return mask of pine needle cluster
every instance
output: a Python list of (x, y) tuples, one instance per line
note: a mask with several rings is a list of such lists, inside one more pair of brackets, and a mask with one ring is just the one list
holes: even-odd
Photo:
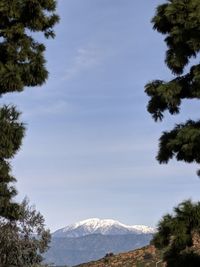
[[(147, 108), (149, 113), (151, 113), (154, 120), (157, 121), (163, 119), (165, 111), (169, 111), (170, 114), (178, 114), (183, 100), (190, 99), (200, 99), (200, 64), (194, 65), (191, 66), (188, 72), (186, 72), (186, 66), (195, 58), (199, 57), (200, 45), (200, 4), (199, 0), (168, 0), (167, 3), (158, 6), (156, 13), (152, 20), (153, 28), (166, 36), (165, 41), (167, 48), (165, 62), (175, 77), (171, 81), (155, 80), (145, 85), (145, 91), (150, 98)], [(170, 159), (174, 157), (178, 160), (189, 162), (200, 163), (200, 150), (198, 149), (200, 146), (200, 120), (196, 121), (189, 120), (185, 123), (177, 124), (173, 130), (169, 132), (164, 132), (160, 139), (159, 150), (157, 158), (160, 163), (167, 163)]]
[(174, 213), (165, 215), (159, 223), (158, 226), (158, 231), (155, 235), (153, 240), (153, 244), (158, 248), (164, 251), (164, 255), (163, 260), (167, 262), (167, 267), (193, 267), (200, 266), (200, 209), (200, 202), (192, 203), (191, 200), (186, 200), (174, 208)]

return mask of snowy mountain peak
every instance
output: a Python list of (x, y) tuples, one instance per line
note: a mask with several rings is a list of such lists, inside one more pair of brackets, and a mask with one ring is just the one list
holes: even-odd
[(75, 227), (84, 226), (90, 227), (94, 229), (101, 227), (110, 227), (114, 225), (120, 225), (120, 223), (114, 220), (110, 219), (102, 219), (102, 220), (98, 218), (92, 218), (90, 219), (84, 220), (74, 224)]
[(55, 232), (53, 234), (54, 237), (79, 237), (91, 234), (115, 235), (134, 234), (150, 234), (155, 233), (155, 229), (147, 226), (141, 225), (135, 225), (131, 226), (123, 224), (117, 221), (110, 219), (106, 219), (92, 218), (90, 219), (84, 220), (70, 225)]

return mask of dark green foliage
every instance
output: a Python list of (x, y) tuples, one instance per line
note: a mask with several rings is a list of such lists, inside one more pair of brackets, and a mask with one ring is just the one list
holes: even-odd
[(183, 160), (190, 163), (193, 162), (200, 163), (200, 150), (199, 152), (200, 144), (200, 121), (195, 122), (190, 120), (184, 124), (180, 124), (175, 127), (172, 131), (168, 132), (164, 132), (160, 139), (160, 147), (159, 152), (157, 158), (160, 163), (167, 163), (169, 159), (171, 159), (174, 155), (178, 161)]
[(158, 6), (156, 16), (152, 19), (153, 27), (159, 32), (167, 35), (165, 41), (168, 47), (166, 54), (166, 62), (169, 68), (176, 74), (182, 74), (185, 66), (189, 63), (189, 59), (196, 56), (200, 49), (200, 16), (199, 18), (200, 10), (200, 4), (198, 0), (172, 0), (167, 2), (169, 3)]
[[(48, 75), (45, 65), (45, 61), (44, 54), (45, 48), (44, 44), (39, 42), (34, 38), (34, 34), (43, 33), (46, 38), (54, 37), (53, 27), (58, 22), (59, 18), (55, 13), (56, 7), (56, 0), (1, 0), (0, 3), (0, 97), (6, 93), (24, 90), (25, 87), (32, 86), (37, 86), (44, 83)], [(14, 187), (9, 184), (16, 180), (11, 174), (10, 164), (10, 160), (16, 153), (19, 149), (21, 145), (25, 130), (24, 125), (19, 120), (20, 114), (14, 106), (4, 106), (0, 108), (0, 216), (11, 220), (18, 219), (19, 206), (13, 202), (13, 198), (17, 193)]]
[(190, 252), (184, 252), (177, 256), (176, 254), (172, 253), (170, 253), (167, 255), (168, 259), (167, 267), (195, 267), (200, 266), (200, 256), (197, 254), (193, 252), (189, 251)]
[[(46, 81), (48, 74), (45, 65), (45, 60), (44, 56), (45, 48), (44, 44), (37, 41), (34, 35), (38, 37), (38, 33), (43, 33), (46, 38), (54, 37), (53, 27), (58, 22), (59, 18), (55, 13), (56, 5), (56, 0), (0, 0), (0, 97), (5, 93), (21, 91), (26, 87), (42, 85)], [(20, 114), (14, 106), (4, 106), (0, 108), (0, 266), (6, 267), (10, 266), (23, 267), (35, 266), (41, 263), (42, 257), (39, 255), (46, 250), (50, 238), (49, 232), (45, 230), (43, 217), (32, 208), (29, 208), (26, 201), (21, 204), (15, 203), (13, 199), (17, 193), (16, 188), (12, 185), (15, 180), (11, 173), (10, 160), (20, 148), (25, 131), (24, 124), (19, 121)]]
[(50, 235), (49, 231), (45, 229), (44, 220), (43, 216), (32, 207), (29, 206), (27, 200), (24, 200), (20, 206), (20, 213), (18, 221), (8, 221), (4, 219), (0, 219), (0, 266), (6, 267), (10, 266), (17, 267), (30, 267), (39, 266), (43, 259), (40, 254), (43, 253), (47, 250), (50, 239)]
[(160, 249), (164, 249), (164, 259), (167, 263), (168, 267), (192, 267), (200, 266), (200, 261), (199, 246), (197, 247), (194, 246), (194, 239), (195, 235), (200, 236), (200, 202), (193, 203), (189, 200), (183, 202), (174, 208), (174, 214), (164, 216), (162, 220), (158, 223), (158, 231), (155, 235), (153, 239), (153, 243), (156, 247)]
[(9, 159), (13, 157), (19, 149), (21, 145), (22, 141), (22, 139), (24, 136), (25, 128), (23, 123), (19, 122), (19, 118), (20, 114), (16, 109), (15, 107), (3, 106), (5, 107), (0, 108), (0, 155), (0, 159)]
[(53, 26), (58, 22), (58, 16), (54, 13), (56, 6), (56, 0), (1, 0), (0, 3), (0, 94), (17, 91), (22, 91), (25, 86), (36, 86), (44, 83), (48, 75), (48, 73), (45, 67), (45, 61), (44, 56), (45, 46), (41, 43), (37, 42), (33, 37), (33, 32), (43, 32), (46, 38), (54, 36)]
[(12, 199), (16, 196), (17, 192), (14, 186), (12, 186), (8, 185), (12, 182), (12, 184), (15, 180), (15, 178), (10, 175), (10, 167), (8, 163), (6, 161), (2, 160), (0, 162), (0, 216), (12, 220), (10, 221), (17, 219), (19, 215), (19, 206), (18, 204), (13, 202)]
[(20, 113), (16, 111), (15, 107), (11, 106), (12, 107), (5, 106), (0, 109), (0, 215), (8, 219), (12, 220), (18, 218), (18, 212), (19, 206), (11, 200), (17, 195), (16, 189), (9, 184), (15, 182), (15, 178), (10, 174), (11, 170), (10, 169), (10, 165), (8, 160), (13, 157), (20, 148), (25, 129), (24, 125), (19, 120)]
[[(182, 100), (187, 99), (200, 99), (200, 63), (191, 67), (188, 73), (184, 74), (185, 68), (192, 58), (197, 57), (200, 50), (200, 0), (186, 0), (182, 1), (178, 0), (171, 0), (164, 4), (158, 6), (156, 14), (152, 20), (154, 29), (163, 34), (166, 35), (165, 41), (167, 45), (167, 49), (165, 62), (175, 76), (175, 78), (170, 81), (155, 80), (149, 83), (145, 87), (145, 91), (150, 98), (147, 109), (152, 115), (155, 121), (162, 120), (164, 116), (164, 112), (168, 110), (171, 114), (175, 114), (179, 113)], [(174, 155), (178, 160), (182, 160), (188, 162), (195, 162), (199, 163), (200, 155), (200, 149), (198, 152), (198, 137), (200, 134), (200, 121), (189, 121), (184, 124), (178, 125), (170, 132), (164, 132), (160, 139), (160, 149), (157, 158), (160, 163), (167, 163)]]

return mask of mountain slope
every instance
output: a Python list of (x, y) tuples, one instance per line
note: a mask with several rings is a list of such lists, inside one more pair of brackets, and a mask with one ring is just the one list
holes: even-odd
[(123, 252), (135, 249), (149, 244), (155, 229), (141, 225), (135, 225), (131, 226), (123, 224), (117, 221), (108, 219), (106, 220), (101, 220), (97, 218), (93, 218), (76, 223), (60, 229), (53, 233), (49, 251), (44, 255), (46, 259), (45, 263), (53, 263), (57, 265), (74, 265), (99, 259), (101, 258), (110, 252), (116, 253)]
[(79, 222), (58, 230), (51, 235), (54, 237), (79, 237), (91, 234), (113, 235), (135, 234), (151, 234), (155, 232), (155, 229), (142, 225), (135, 225), (131, 226), (120, 223), (120, 222), (108, 219), (106, 220), (101, 220), (97, 218), (92, 218), (94, 219), (90, 219)]
[(132, 250), (144, 246), (148, 244), (152, 238), (151, 234), (114, 235), (93, 234), (77, 238), (53, 238), (50, 245), (51, 247), (48, 252), (44, 255), (46, 259), (45, 263), (53, 263), (57, 265), (67, 265), (71, 266), (76, 265), (81, 263), (99, 259), (103, 257), (110, 252), (117, 253)]
[(162, 261), (161, 252), (156, 250), (154, 246), (147, 246), (137, 250), (131, 251), (125, 253), (121, 253), (117, 255), (108, 254), (103, 258), (97, 261), (94, 261), (82, 264), (73, 267), (126, 267), (154, 267), (156, 266), (161, 267), (165, 267), (166, 265)]

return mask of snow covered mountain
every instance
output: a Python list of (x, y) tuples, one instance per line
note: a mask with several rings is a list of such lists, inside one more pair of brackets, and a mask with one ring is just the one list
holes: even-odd
[(123, 224), (117, 221), (111, 220), (103, 220), (96, 218), (86, 220), (73, 224), (72, 224), (53, 233), (50, 248), (44, 256), (45, 259), (45, 263), (54, 263), (59, 266), (63, 265), (72, 266), (91, 261), (104, 257), (107, 253), (111, 252), (116, 253), (129, 251), (138, 248), (148, 245), (152, 239), (155, 229), (144, 225), (134, 225), (132, 226)]
[(54, 237), (68, 237), (75, 238), (84, 236), (92, 234), (113, 235), (117, 235), (136, 234), (150, 234), (155, 233), (155, 229), (147, 226), (141, 225), (135, 225), (131, 226), (123, 224), (117, 221), (109, 219), (102, 220), (97, 218), (91, 218), (93, 219), (89, 219), (73, 224), (72, 224), (64, 228), (58, 230), (51, 235)]

